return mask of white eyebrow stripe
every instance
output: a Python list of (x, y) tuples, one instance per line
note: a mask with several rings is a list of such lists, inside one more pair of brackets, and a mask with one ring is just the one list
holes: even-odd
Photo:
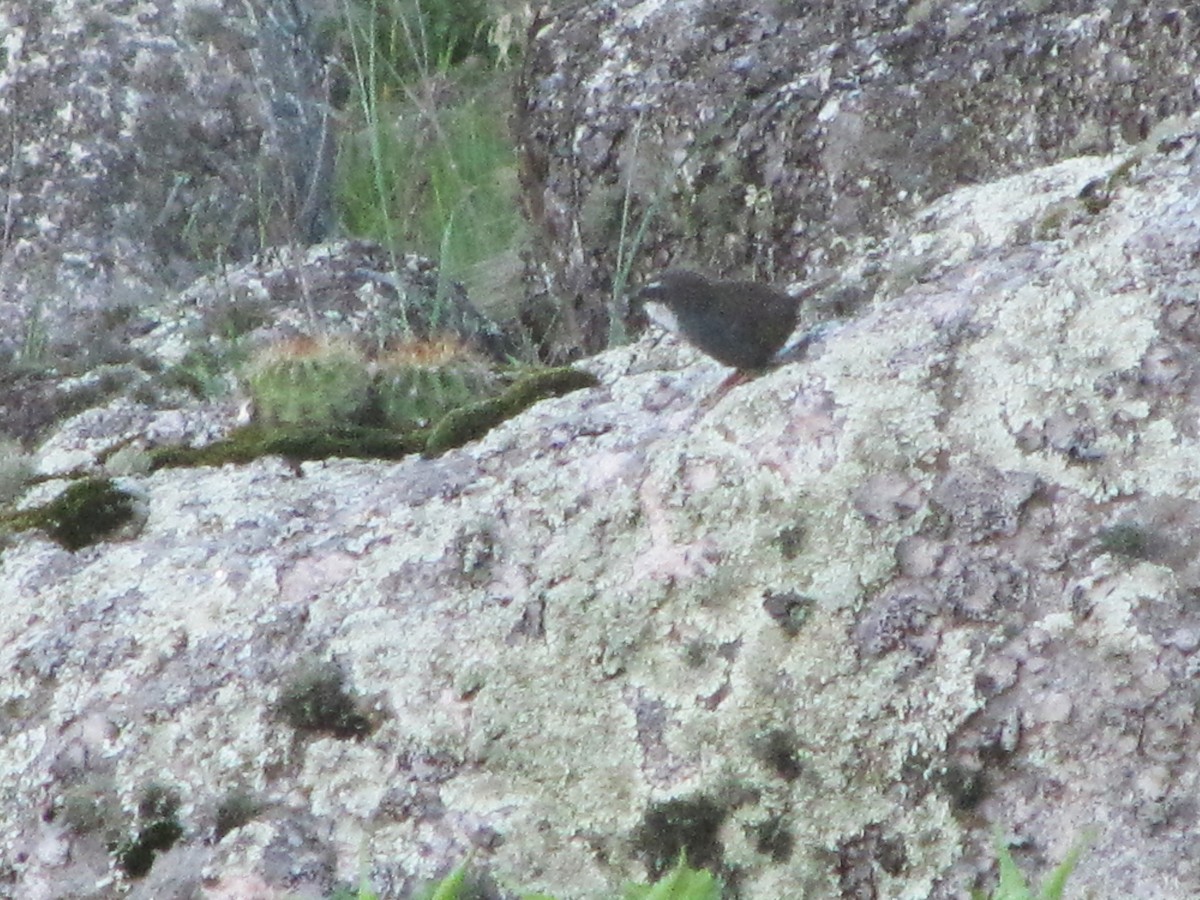
[(667, 330), (679, 334), (680, 330), (677, 318), (672, 310), (663, 303), (656, 301), (648, 301), (645, 305), (645, 312), (650, 319)]

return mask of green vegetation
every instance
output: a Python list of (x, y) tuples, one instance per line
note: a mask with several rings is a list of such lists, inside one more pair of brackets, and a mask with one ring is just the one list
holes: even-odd
[(355, 75), (363, 82), (358, 86), (373, 96), (385, 96), (402, 91), (413, 82), (437, 73), (444, 73), (474, 57), (495, 62), (494, 45), (489, 40), (490, 20), (488, 5), (482, 0), (343, 0), (342, 9), (349, 54), (355, 65)]
[(374, 729), (374, 724), (360, 708), (359, 702), (346, 687), (344, 673), (335, 663), (310, 661), (300, 665), (285, 681), (277, 706), (280, 715), (291, 727), (300, 732), (327, 734), (340, 739), (362, 738)]
[(1148, 560), (1152, 554), (1154, 535), (1144, 526), (1134, 523), (1124, 523), (1101, 529), (1097, 534), (1096, 545), (1099, 552), (1134, 560)]
[[(1067, 880), (1079, 861), (1088, 839), (1076, 844), (1062, 863), (1055, 868), (1041, 889), (1033, 891), (1019, 870), (1001, 833), (997, 830), (995, 844), (1000, 873), (998, 886), (990, 893), (972, 891), (972, 900), (1062, 900)], [(621, 900), (722, 900), (722, 884), (706, 869), (688, 867), (686, 853), (681, 852), (674, 866), (652, 884), (627, 884), (621, 893)], [(416, 895), (421, 900), (478, 900), (493, 893), (483, 893), (479, 881), (470, 875), (465, 862), (443, 879)], [(333, 900), (379, 900), (364, 879), (357, 890), (343, 890), (336, 893)], [(555, 900), (548, 895), (522, 894), (520, 900)], [(787, 850), (777, 859), (785, 859), (790, 855), (791, 843), (789, 837), (784, 843)], [(779, 846), (776, 829), (767, 841), (774, 846)]]
[(1074, 845), (1064, 860), (1054, 869), (1041, 889), (1036, 891), (1031, 888), (1014, 861), (1008, 844), (998, 826), (994, 836), (994, 843), (999, 865), (999, 884), (988, 896), (979, 891), (972, 891), (972, 900), (1061, 900), (1068, 878), (1075, 868), (1090, 838), (1086, 837)]
[(180, 802), (179, 793), (160, 784), (150, 784), (144, 790), (138, 804), (137, 819), (138, 826), (136, 837), (120, 843), (114, 849), (118, 865), (131, 878), (142, 878), (150, 871), (157, 853), (171, 848), (183, 836), (183, 829), (177, 818)]
[(339, 150), (336, 193), (339, 219), (350, 233), (375, 239), (394, 251), (414, 251), (437, 260), (442, 279), (467, 279), (474, 266), (519, 248), (525, 236), (517, 195), (515, 144), (508, 125), (510, 82), (505, 72), (513, 28), (491, 21), (488, 5), (479, 0), (343, 0), (343, 55), (351, 72), (351, 122)]
[[(623, 890), (620, 900), (721, 900), (721, 884), (706, 870), (689, 868), (681, 855), (676, 866), (654, 884), (629, 884)], [(416, 900), (478, 900), (498, 896), (485, 880), (471, 874), (468, 864), (464, 863), (438, 882), (415, 894)], [(356, 889), (343, 889), (336, 892), (330, 900), (380, 900), (364, 878)], [(520, 894), (520, 900), (556, 900), (548, 894)]]
[(494, 392), (496, 381), (483, 361), (455, 341), (410, 342), (392, 351), (379, 362), (374, 388), (374, 394), (382, 420), (387, 427), (400, 430), (426, 427), (436, 422), (455, 409), (480, 400)]
[(218, 842), (227, 834), (235, 829), (247, 824), (259, 815), (263, 806), (249, 794), (243, 791), (232, 791), (222, 798), (216, 809), (214, 829), (214, 840)]
[(681, 853), (677, 866), (652, 885), (628, 885), (625, 890), (622, 900), (721, 900), (721, 885), (711, 873), (704, 869), (692, 869), (687, 866), (685, 856)]
[(257, 421), (266, 426), (349, 425), (360, 424), (370, 400), (371, 376), (368, 366), (360, 351), (350, 341), (306, 340), (288, 342), (266, 349), (247, 368), (247, 385), (255, 404)]
[(452, 411), (431, 430), (424, 453), (428, 457), (433, 457), (481, 437), (497, 425), (543, 399), (560, 396), (573, 391), (598, 385), (597, 379), (590, 373), (568, 367), (537, 371), (524, 377), (498, 397)]
[(98, 542), (130, 522), (136, 516), (136, 498), (105, 478), (85, 478), (70, 485), (57, 497), (45, 505), (0, 517), (0, 527), (13, 531), (43, 529), (53, 540), (68, 550), (75, 551)]
[[(587, 372), (565, 367), (532, 371), (520, 378), (496, 398), (452, 409), (431, 427), (414, 427), (399, 431), (372, 425), (326, 423), (282, 426), (250, 425), (235, 429), (226, 439), (200, 447), (163, 447), (150, 452), (150, 469), (197, 466), (218, 466), (230, 463), (244, 464), (266, 456), (280, 456), (294, 462), (332, 458), (398, 459), (417, 452), (433, 457), (483, 436), (494, 427), (539, 401), (598, 384), (594, 376)], [(442, 400), (449, 399), (448, 379), (426, 379), (425, 386), (437, 391)]]
[(311, 427), (306, 426), (270, 428), (252, 425), (236, 429), (226, 439), (199, 447), (178, 446), (158, 448), (150, 453), (150, 469), (245, 464), (266, 456), (280, 456), (292, 462), (337, 458), (399, 459), (407, 455), (421, 452), (427, 442), (425, 433), (398, 434), (384, 429), (365, 426)]

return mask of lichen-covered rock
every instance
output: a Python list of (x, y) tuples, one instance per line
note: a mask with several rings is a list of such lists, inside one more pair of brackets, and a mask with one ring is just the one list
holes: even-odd
[[(954, 187), (983, 181), (1086, 153), (1101, 153), (1143, 140), (1161, 119), (1198, 108), (1193, 73), (1200, 64), (1200, 19), (1173, 0), (1098, 5), (1088, 0), (968, 4), (947, 0), (920, 3), (838, 0), (818, 3), (688, 0), (598, 0), (553, 8), (532, 26), (519, 97), (524, 199), (539, 234), (537, 268), (557, 318), (551, 341), (562, 352), (606, 346), (612, 317), (626, 312), (612, 290), (632, 258), (642, 272), (681, 263), (770, 280), (810, 280), (862, 257), (894, 224)], [(856, 307), (873, 294), (886, 271), (877, 267), (823, 295), (819, 316)]]
[[(323, 236), (330, 222), (331, 137), (320, 61), (310, 34), (313, 23), (298, 5), (272, 0), (227, 0), (206, 5), (166, 2), (149, 9), (118, 2), (10, 5), (0, 16), (0, 31), (6, 35), (0, 109), (11, 128), (9, 149), (0, 160), (0, 171), (8, 187), (3, 248), (9, 264), (19, 262), (31, 290), (39, 275), (53, 280), (73, 275), (57, 266), (64, 255), (78, 254), (80, 284), (107, 279), (119, 292), (118, 275), (149, 277), (158, 285), (173, 261), (241, 258), (258, 249), (260, 236), (308, 242)], [(6, 285), (16, 273), (6, 268)]]
[[(1070, 886), (1084, 895), (1175, 898), (1200, 894), (1193, 801), (1200, 749), (1193, 688), (1200, 643), (1195, 385), (1200, 380), (1199, 123), (1137, 158), (1086, 158), (946, 195), (886, 242), (875, 262), (896, 276), (896, 290), (810, 344), (805, 357), (707, 403), (724, 370), (668, 341), (617, 349), (587, 363), (604, 386), (540, 403), (459, 451), (391, 463), (332, 460), (290, 468), (274, 461), (134, 475), (150, 510), (140, 537), (69, 552), (33, 533), (9, 540), (0, 562), (0, 809), (0, 886), (13, 897), (117, 896), (131, 877), (98, 835), (114, 820), (136, 838), (149, 784), (177, 792), (182, 838), (156, 855), (135, 890), (148, 897), (245, 891), (325, 893), (366, 873), (381, 896), (396, 896), (469, 856), (504, 884), (580, 900), (608, 898), (685, 846), (753, 898), (870, 896), (942, 900), (995, 884), (992, 824), (1020, 837), (1019, 861), (1037, 880), (1090, 828), (1096, 835)], [(296, 728), (281, 704), (305, 660), (326, 664), (357, 728)], [(232, 791), (250, 798), (255, 814), (213, 841), (219, 808)], [(1104, 204), (1058, 216), (1085, 184), (1117, 174)], [(89, 802), (102, 787), (116, 797), (114, 808)], [(1053, 238), (1032, 239), (1051, 214)]]
[(9, 3), (0, 10), (0, 112), (5, 150), (0, 155), (0, 417), (5, 433), (28, 441), (52, 422), (84, 408), (59, 391), (59, 379), (83, 374), (101, 364), (140, 363), (129, 344), (152, 324), (157, 301), (216, 265), (238, 263), (271, 244), (307, 244), (325, 237), (330, 226), (334, 135), (324, 62), (315, 40), (317, 10), (286, 0), (159, 0), (151, 4), (97, 0), (86, 3)]

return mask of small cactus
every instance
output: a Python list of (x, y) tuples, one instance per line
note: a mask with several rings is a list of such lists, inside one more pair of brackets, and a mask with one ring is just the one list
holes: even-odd
[(371, 397), (371, 370), (362, 354), (348, 341), (304, 338), (287, 342), (266, 349), (251, 362), (246, 373), (247, 385), (254, 403), (255, 417), (261, 423), (271, 425), (340, 425), (358, 422), (367, 411)]
[(485, 363), (458, 342), (451, 340), (409, 342), (393, 350), (379, 361), (375, 387), (377, 405), (384, 424), (393, 429), (404, 430), (432, 425), (453, 409), (484, 399), (495, 392), (495, 380)]

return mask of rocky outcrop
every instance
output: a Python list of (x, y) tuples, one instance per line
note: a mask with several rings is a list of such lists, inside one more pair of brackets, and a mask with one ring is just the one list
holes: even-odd
[[(295, 896), (367, 875), (385, 897), (468, 856), (504, 884), (575, 898), (612, 897), (617, 884), (670, 863), (681, 845), (745, 897), (953, 897), (992, 878), (991, 822), (1020, 837), (1020, 863), (1042, 873), (1091, 829), (1093, 842), (1071, 885), (1108, 896), (1177, 897), (1200, 893), (1194, 786), (1200, 749), (1192, 685), (1200, 638), (1194, 546), (1200, 500), (1195, 474), (1200, 156), (1195, 121), (1142, 155), (1083, 158), (945, 196), (885, 242), (879, 265), (920, 276), (810, 344), (807, 358), (736, 389), (707, 411), (700, 405), (724, 371), (670, 343), (614, 349), (589, 363), (605, 387), (542, 403), (474, 445), (432, 461), (304, 463), (301, 478), (276, 461), (121, 478), (148, 507), (141, 535), (69, 552), (34, 534), (8, 540), (0, 570), (3, 740), (0, 744), (0, 849), (8, 894), (26, 898), (115, 894), (146, 834), (180, 833), (133, 883), (133, 895)], [(1105, 186), (1101, 205), (1077, 200), (1087, 184)]]
[[(975, 5), (841, 0), (823, 3), (614, 0), (563, 6), (533, 25), (519, 100), (524, 185), (531, 219), (541, 234), (536, 270), (565, 312), (548, 342), (564, 353), (603, 348), (626, 311), (619, 290), (630, 266), (642, 274), (674, 263), (767, 280), (820, 281), (868, 254), (892, 225), (957, 186), (978, 183), (1084, 153), (1099, 153), (1142, 140), (1162, 118), (1196, 109), (1199, 98), (1193, 74), (1200, 62), (1200, 25), (1194, 11), (1167, 0), (1099, 5), (1083, 0)], [(823, 294), (814, 318), (847, 312), (874, 294), (883, 271), (876, 268)]]
[(25, 357), (78, 359), (114, 333), (116, 343), (131, 336), (114, 310), (151, 306), (167, 289), (182, 288), (213, 261), (242, 262), (268, 244), (309, 243), (324, 236), (330, 228), (333, 148), (323, 68), (311, 37), (312, 21), (302, 6), (282, 0), (233, 0), (200, 4), (164, 3), (10, 4), (0, 13), (0, 121), (5, 122), (0, 167), (0, 316), (6, 327), (0, 335), (0, 360)]
[[(801, 358), (713, 400), (725, 370), (671, 342), (649, 338), (587, 360), (602, 386), (546, 401), (439, 459), (282, 461), (148, 471), (141, 447), (213, 441), (237, 420), (234, 403), (202, 401), (190, 379), (225, 378), (245, 345), (312, 328), (385, 342), (413, 293), (446, 300), (452, 328), (498, 338), (420, 259), (391, 260), (361, 241), (305, 247), (322, 229), (297, 200), (323, 167), (312, 118), (234, 75), (292, 71), (260, 43), (297, 3), (201, 6), (41, 5), (3, 11), (3, 110), (54, 112), (38, 144), (32, 121), (13, 114), (0, 273), (7, 353), (67, 360), (5, 414), (3, 425), (36, 445), (31, 457), (0, 445), (0, 495), (27, 509), (59, 497), (54, 530), (0, 536), (0, 897), (317, 897), (366, 876), (380, 896), (397, 897), (466, 858), (504, 887), (590, 900), (687, 858), (722, 875), (730, 898), (950, 898), (994, 882), (993, 825), (1014, 838), (1017, 861), (1037, 877), (1091, 834), (1072, 888), (1105, 896), (1172, 899), (1200, 894), (1195, 791), (1200, 746), (1193, 686), (1200, 648), (1196, 399), (1200, 376), (1200, 121), (1159, 117), (1194, 104), (1195, 20), (1152, 2), (1094, 13), (1063, 1), (1024, 17), (944, 5), (807, 8), (634, 3), (602, 28), (599, 5), (538, 27), (524, 111), (532, 208), (546, 228), (552, 285), (585, 299), (607, 283), (616, 209), (632, 234), (653, 206), (647, 263), (686, 256), (767, 274), (831, 273), (809, 319), (858, 310), (810, 335)], [(275, 201), (263, 253), (238, 212), (251, 174), (266, 173)], [(230, 264), (194, 282), (187, 236), (227, 237)], [(593, 345), (605, 309), (583, 303), (566, 333)], [(150, 20), (185, 25), (188, 38), (118, 42)], [(98, 505), (122, 514), (100, 530), (61, 520)], [(88, 106), (90, 78), (130, 88)], [(556, 56), (574, 34), (590, 51)], [(266, 141), (289, 121), (296, 140)]]

